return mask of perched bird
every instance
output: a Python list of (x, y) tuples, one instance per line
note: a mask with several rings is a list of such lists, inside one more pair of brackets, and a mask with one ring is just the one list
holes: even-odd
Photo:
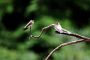
[(24, 29), (25, 30), (29, 28), (31, 28), (34, 23), (34, 20), (30, 20), (25, 26)]

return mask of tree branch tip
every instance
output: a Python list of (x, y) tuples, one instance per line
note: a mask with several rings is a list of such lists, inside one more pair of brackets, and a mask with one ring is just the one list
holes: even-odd
[[(40, 34), (38, 35), (40, 36), (36, 36), (30, 35), (30, 38), (34, 37), (32, 38), (38, 38), (39, 39), (42, 35), (45, 30), (50, 28), (54, 28), (56, 33), (61, 34), (62, 34), (75, 37), (81, 39), (79, 40), (73, 41), (64, 43), (59, 45), (49, 53), (47, 57), (46, 56), (45, 60), (48, 60), (51, 55), (58, 49), (65, 46), (77, 43), (82, 42), (84, 42), (89, 41), (90, 43), (90, 38), (82, 36), (78, 34), (73, 33), (63, 28), (62, 27), (58, 21), (54, 24), (52, 24), (43, 28), (42, 29)], [(26, 25), (24, 28), (25, 30), (29, 28), (30, 28), (30, 32), (31, 32), (31, 28), (34, 23), (34, 20), (30, 20)]]

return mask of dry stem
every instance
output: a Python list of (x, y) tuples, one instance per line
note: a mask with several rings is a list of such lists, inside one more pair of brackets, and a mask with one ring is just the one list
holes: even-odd
[[(53, 28), (55, 29), (58, 34), (62, 34), (75, 37), (81, 39), (79, 40), (73, 41), (64, 43), (59, 45), (49, 53), (47, 57), (44, 59), (46, 60), (50, 59), (49, 58), (54, 52), (62, 47), (73, 44), (83, 42), (89, 41), (90, 43), (90, 38), (83, 36), (82, 36), (78, 34), (71, 33), (71, 32), (62, 28), (59, 22), (57, 22), (57, 23), (49, 25), (49, 26), (43, 28), (39, 36), (36, 36), (30, 35), (30, 37), (39, 38), (40, 38), (43, 33), (46, 29)], [(32, 19), (25, 27), (25, 29), (29, 27), (30, 27), (30, 31), (31, 33), (31, 28), (34, 22)]]
[(62, 34), (75, 37), (81, 39), (79, 40), (73, 41), (64, 43), (59, 45), (49, 53), (47, 57), (44, 59), (46, 60), (50, 59), (49, 58), (54, 52), (62, 47), (73, 44), (83, 42), (90, 41), (90, 38), (84, 36), (80, 36), (82, 35), (72, 33), (67, 30), (63, 29), (59, 23), (57, 25), (56, 23), (54, 27), (55, 29), (58, 34)]
[(51, 55), (57, 50), (65, 46), (77, 43), (84, 42), (86, 40), (83, 39), (79, 39), (81, 40), (78, 40), (70, 42), (63, 43), (59, 45), (51, 51), (45, 59), (46, 60), (48, 60)]

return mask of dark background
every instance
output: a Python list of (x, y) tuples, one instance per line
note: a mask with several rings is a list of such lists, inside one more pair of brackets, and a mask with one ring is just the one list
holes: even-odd
[[(0, 59), (3, 60), (42, 60), (47, 56), (50, 51), (60, 44), (66, 42), (70, 41), (77, 40), (76, 38), (72, 37), (65, 36), (56, 34), (55, 33), (53, 30), (53, 29), (46, 31), (40, 39), (29, 39), (29, 30), (25, 31), (24, 32), (23, 28), (31, 19), (35, 20), (34, 26), (32, 28), (32, 34), (35, 35), (39, 35), (42, 28), (46, 26), (56, 22), (59, 21), (62, 26), (68, 30), (72, 31), (70, 32), (78, 33), (82, 35), (90, 37), (90, 1), (88, 0), (0, 0)], [(50, 58), (50, 60), (89, 60), (90, 58), (90, 43), (88, 42), (84, 42), (86, 43), (82, 43), (69, 46), (63, 48), (55, 52)]]

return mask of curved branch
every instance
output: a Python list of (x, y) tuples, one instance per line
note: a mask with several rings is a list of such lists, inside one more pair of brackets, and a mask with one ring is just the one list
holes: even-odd
[(58, 34), (62, 34), (75, 37), (79, 38), (81, 40), (71, 41), (73, 42), (68, 42), (61, 44), (51, 51), (45, 59), (46, 60), (50, 59), (49, 58), (54, 52), (62, 47), (73, 44), (81, 42), (90, 41), (90, 38), (82, 36), (78, 34), (71, 33), (70, 31), (63, 29), (59, 23), (58, 23), (54, 25), (54, 28)]
[[(79, 40), (68, 42), (61, 44), (51, 51), (45, 59), (46, 60), (48, 60), (51, 55), (57, 50), (62, 47), (73, 44), (81, 42), (84, 42), (89, 41), (90, 43), (90, 38), (83, 36), (82, 36), (78, 34), (71, 33), (71, 32), (65, 29), (64, 30), (58, 21), (57, 23), (53, 24), (50, 25), (43, 28), (42, 29), (42, 30), (39, 36), (34, 36), (30, 34), (30, 37), (39, 38), (40, 38), (43, 33), (45, 30), (50, 28), (54, 28), (55, 30), (58, 34), (62, 34), (75, 37), (81, 39)], [(31, 28), (34, 23), (34, 21), (32, 20), (30, 20), (29, 23), (28, 22), (24, 28), (25, 30), (29, 28), (30, 28), (30, 32), (31, 32)]]
[(85, 39), (82, 39), (74, 41), (61, 44), (51, 51), (45, 59), (46, 60), (50, 59), (49, 58), (54, 52), (62, 47), (73, 44), (81, 42), (85, 41), (83, 40)]

